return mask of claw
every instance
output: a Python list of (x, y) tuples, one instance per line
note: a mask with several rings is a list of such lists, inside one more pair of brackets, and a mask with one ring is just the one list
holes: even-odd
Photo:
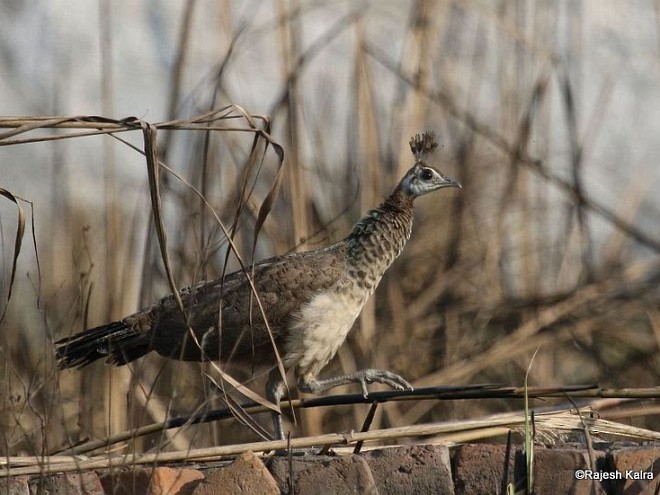
[(298, 375), (298, 387), (300, 391), (310, 393), (319, 393), (337, 386), (352, 383), (359, 383), (362, 391), (363, 397), (367, 399), (369, 392), (367, 386), (370, 383), (381, 383), (398, 390), (413, 389), (412, 385), (400, 376), (394, 373), (388, 371), (375, 369), (363, 369), (350, 374), (324, 380), (319, 380), (312, 375)]
[(360, 382), (362, 388), (363, 396), (366, 399), (368, 395), (369, 391), (368, 393), (367, 383), (366, 379), (361, 379)]
[(366, 399), (368, 395), (367, 383), (381, 383), (387, 385), (393, 389), (403, 390), (408, 389), (412, 390), (413, 389), (412, 385), (400, 376), (394, 373), (384, 370), (370, 369), (366, 369), (358, 372), (355, 377), (360, 384), (362, 389), (363, 395)]

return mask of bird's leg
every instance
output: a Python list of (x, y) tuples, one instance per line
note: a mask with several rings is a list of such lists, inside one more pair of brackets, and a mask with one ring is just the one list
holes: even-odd
[(360, 383), (364, 397), (368, 395), (367, 383), (381, 383), (389, 386), (394, 389), (402, 390), (406, 389), (413, 390), (412, 385), (400, 376), (394, 373), (388, 371), (375, 369), (364, 369), (349, 374), (327, 379), (320, 380), (310, 374), (298, 374), (298, 389), (307, 393), (318, 393), (341, 385), (353, 383)]
[[(266, 395), (267, 399), (277, 406), (280, 407), (280, 402), (285, 390), (284, 382), (278, 368), (274, 368), (270, 373), (266, 386)], [(281, 413), (273, 412), (272, 415), (274, 429), (274, 433), (277, 439), (282, 440), (285, 438), (283, 433)]]
[[(269, 375), (266, 387), (266, 393), (268, 400), (280, 407), (280, 400), (283, 396), (285, 392), (284, 382), (278, 369), (276, 367)], [(274, 431), (277, 440), (284, 440), (285, 438), (282, 426), (282, 418), (280, 413), (273, 412), (272, 415)], [(286, 449), (275, 451), (275, 455), (304, 455), (315, 452), (313, 449), (306, 448), (304, 449)]]

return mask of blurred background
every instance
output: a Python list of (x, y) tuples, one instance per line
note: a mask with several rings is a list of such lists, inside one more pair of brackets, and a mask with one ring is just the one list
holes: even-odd
[[(463, 190), (433, 194), (418, 201), (412, 241), (384, 278), (335, 360), (323, 372), (326, 377), (368, 366), (396, 371), (417, 386), (487, 383), (521, 386), (535, 350), (529, 384), (543, 386), (597, 383), (605, 387), (652, 386), (658, 384), (660, 329), (657, 283), (660, 277), (659, 184), (660, 172), (660, 4), (649, 1), (315, 1), (309, 0), (152, 2), (144, 0), (3, 0), (0, 6), (0, 113), (4, 116), (97, 115), (117, 119), (133, 116), (154, 123), (191, 117), (228, 106), (223, 130), (208, 132), (181, 129), (158, 132), (159, 158), (204, 195), (226, 226), (236, 225), (236, 241), (244, 260), (315, 248), (343, 238), (363, 213), (386, 197), (412, 162), (407, 142), (419, 130), (434, 129), (440, 143), (434, 165), (463, 182)], [(14, 245), (20, 216), (10, 194), (0, 197), (0, 422), (2, 455), (43, 454), (87, 438), (99, 438), (170, 417), (221, 406), (206, 376), (209, 365), (169, 362), (153, 354), (128, 367), (110, 368), (99, 362), (79, 372), (54, 370), (53, 341), (122, 317), (169, 293), (154, 231), (144, 156), (110, 136), (70, 137), (71, 130), (42, 129), (16, 136), (0, 128), (0, 187), (16, 196), (25, 213), (26, 228), (17, 260)], [(228, 244), (217, 221), (187, 184), (164, 171), (161, 192), (175, 280), (180, 287), (220, 275)], [(373, 428), (466, 418), (522, 408), (521, 400), (399, 403), (379, 407)], [(180, 449), (259, 439), (250, 430), (231, 421), (185, 428), (138, 439), (119, 451)], [(295, 436), (360, 429), (368, 407), (360, 404), (299, 412)], [(658, 409), (653, 401), (641, 402), (617, 419), (639, 426), (658, 428)], [(286, 153), (282, 164), (271, 147), (251, 150), (253, 135), (243, 112), (254, 116)], [(251, 251), (259, 211), (282, 166), (281, 191)], [(261, 373), (230, 369), (236, 377), (261, 394), (264, 378)], [(138, 130), (120, 136), (142, 150), (142, 135)], [(67, 139), (38, 141), (54, 134)], [(230, 256), (228, 270), (239, 267)]]

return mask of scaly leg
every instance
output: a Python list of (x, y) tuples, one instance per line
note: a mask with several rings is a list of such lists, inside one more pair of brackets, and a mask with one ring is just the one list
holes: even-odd
[[(394, 389), (402, 390), (406, 389), (413, 390), (412, 385), (400, 376), (389, 371), (374, 369), (364, 369), (342, 376), (321, 380), (309, 374), (301, 374), (297, 373), (298, 387), (300, 391), (308, 393), (319, 393), (341, 385), (359, 383), (362, 389), (363, 394), (366, 398), (368, 394), (367, 383), (383, 383)], [(266, 397), (278, 407), (285, 391), (284, 383), (278, 369), (273, 369), (270, 374), (266, 387)], [(284, 439), (281, 414), (272, 413), (274, 432), (277, 439)]]
[[(274, 368), (270, 373), (266, 386), (266, 395), (267, 399), (279, 407), (281, 398), (284, 394), (285, 390), (284, 382), (278, 368)], [(273, 411), (272, 416), (275, 438), (281, 440), (285, 439), (283, 431), (281, 414)]]
[(375, 369), (364, 369), (343, 376), (321, 380), (309, 374), (298, 374), (298, 386), (299, 390), (309, 393), (318, 393), (341, 385), (353, 383), (360, 383), (364, 397), (368, 395), (367, 383), (382, 383), (387, 385), (394, 389), (402, 390), (406, 389), (413, 390), (412, 385), (400, 376), (394, 373), (388, 371)]

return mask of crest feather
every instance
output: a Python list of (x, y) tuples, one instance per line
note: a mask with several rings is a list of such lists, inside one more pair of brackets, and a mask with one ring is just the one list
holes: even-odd
[(431, 131), (425, 131), (412, 137), (409, 143), (412, 152), (415, 158), (416, 162), (419, 162), (437, 148), (438, 144), (436, 138), (435, 133)]

